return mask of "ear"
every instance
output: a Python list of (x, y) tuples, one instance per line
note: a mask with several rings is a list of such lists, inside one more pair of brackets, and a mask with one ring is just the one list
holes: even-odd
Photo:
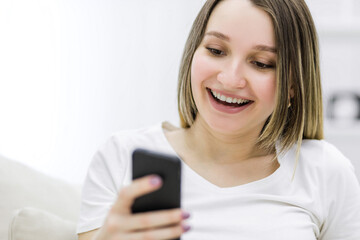
[(289, 102), (288, 109), (291, 105), (291, 100), (294, 96), (294, 89), (292, 84), (291, 86), (288, 98)]
[(289, 93), (290, 96), (288, 97), (293, 98), (294, 96), (294, 90), (292, 86), (290, 89), (290, 95)]
[(289, 95), (289, 99), (290, 99), (294, 97), (294, 91), (293, 84), (291, 84)]

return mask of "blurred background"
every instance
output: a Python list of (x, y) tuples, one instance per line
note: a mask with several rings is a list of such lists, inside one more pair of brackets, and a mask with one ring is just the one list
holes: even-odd
[[(93, 155), (99, 146), (114, 132), (124, 129), (143, 127), (166, 120), (178, 125), (176, 98), (176, 89), (178, 68), (185, 41), (193, 20), (204, 2), (202, 0), (34, 0), (0, 0), (0, 154), (21, 162), (49, 175), (76, 184), (81, 184)], [(335, 144), (353, 163), (360, 179), (360, 0), (307, 0), (318, 28), (320, 42), (325, 114), (325, 138)]]

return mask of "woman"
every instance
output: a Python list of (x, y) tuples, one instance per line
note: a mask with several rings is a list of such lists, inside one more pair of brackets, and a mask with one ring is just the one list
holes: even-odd
[[(181, 128), (174, 127), (166, 123), (161, 126), (116, 134), (99, 150), (90, 167), (84, 187), (82, 209), (78, 230), (80, 240), (91, 239), (174, 239), (180, 236), (184, 239), (258, 239), (340, 240), (360, 239), (360, 188), (350, 163), (337, 149), (323, 140), (321, 91), (317, 37), (312, 19), (304, 0), (207, 0), (195, 21), (186, 45), (180, 69), (178, 94)], [(178, 209), (132, 215), (130, 209), (135, 198), (160, 188), (162, 183), (158, 176), (148, 176), (130, 183), (130, 160), (132, 151), (138, 147), (147, 148), (157, 151), (176, 154), (183, 160), (182, 209)]]

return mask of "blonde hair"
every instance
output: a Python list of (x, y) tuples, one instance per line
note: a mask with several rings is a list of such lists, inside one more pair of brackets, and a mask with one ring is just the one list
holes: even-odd
[[(320, 78), (319, 59), (318, 38), (312, 17), (306, 3), (302, 0), (250, 0), (254, 5), (268, 13), (271, 18), (274, 27), (277, 52), (276, 77), (276, 100), (275, 109), (266, 122), (257, 141), (258, 147), (271, 152), (275, 147), (276, 141), (280, 143), (280, 153), (297, 143), (299, 152), (302, 139), (323, 139), (323, 118), (321, 85)], [(188, 128), (194, 123), (197, 113), (197, 108), (194, 101), (191, 88), (191, 67), (193, 55), (203, 39), (207, 23), (214, 8), (222, 0), (208, 0), (203, 6), (194, 22), (185, 46), (179, 72), (178, 91), (178, 109), (182, 128)], [(290, 98), (290, 90), (293, 90), (294, 96)]]

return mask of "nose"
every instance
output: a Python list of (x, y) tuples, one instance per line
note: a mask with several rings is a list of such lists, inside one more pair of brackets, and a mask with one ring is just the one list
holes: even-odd
[(240, 62), (233, 62), (225, 65), (221, 70), (217, 76), (218, 81), (221, 82), (224, 88), (232, 89), (237, 88), (245, 88), (247, 84), (247, 81), (245, 75), (245, 70), (243, 64)]

